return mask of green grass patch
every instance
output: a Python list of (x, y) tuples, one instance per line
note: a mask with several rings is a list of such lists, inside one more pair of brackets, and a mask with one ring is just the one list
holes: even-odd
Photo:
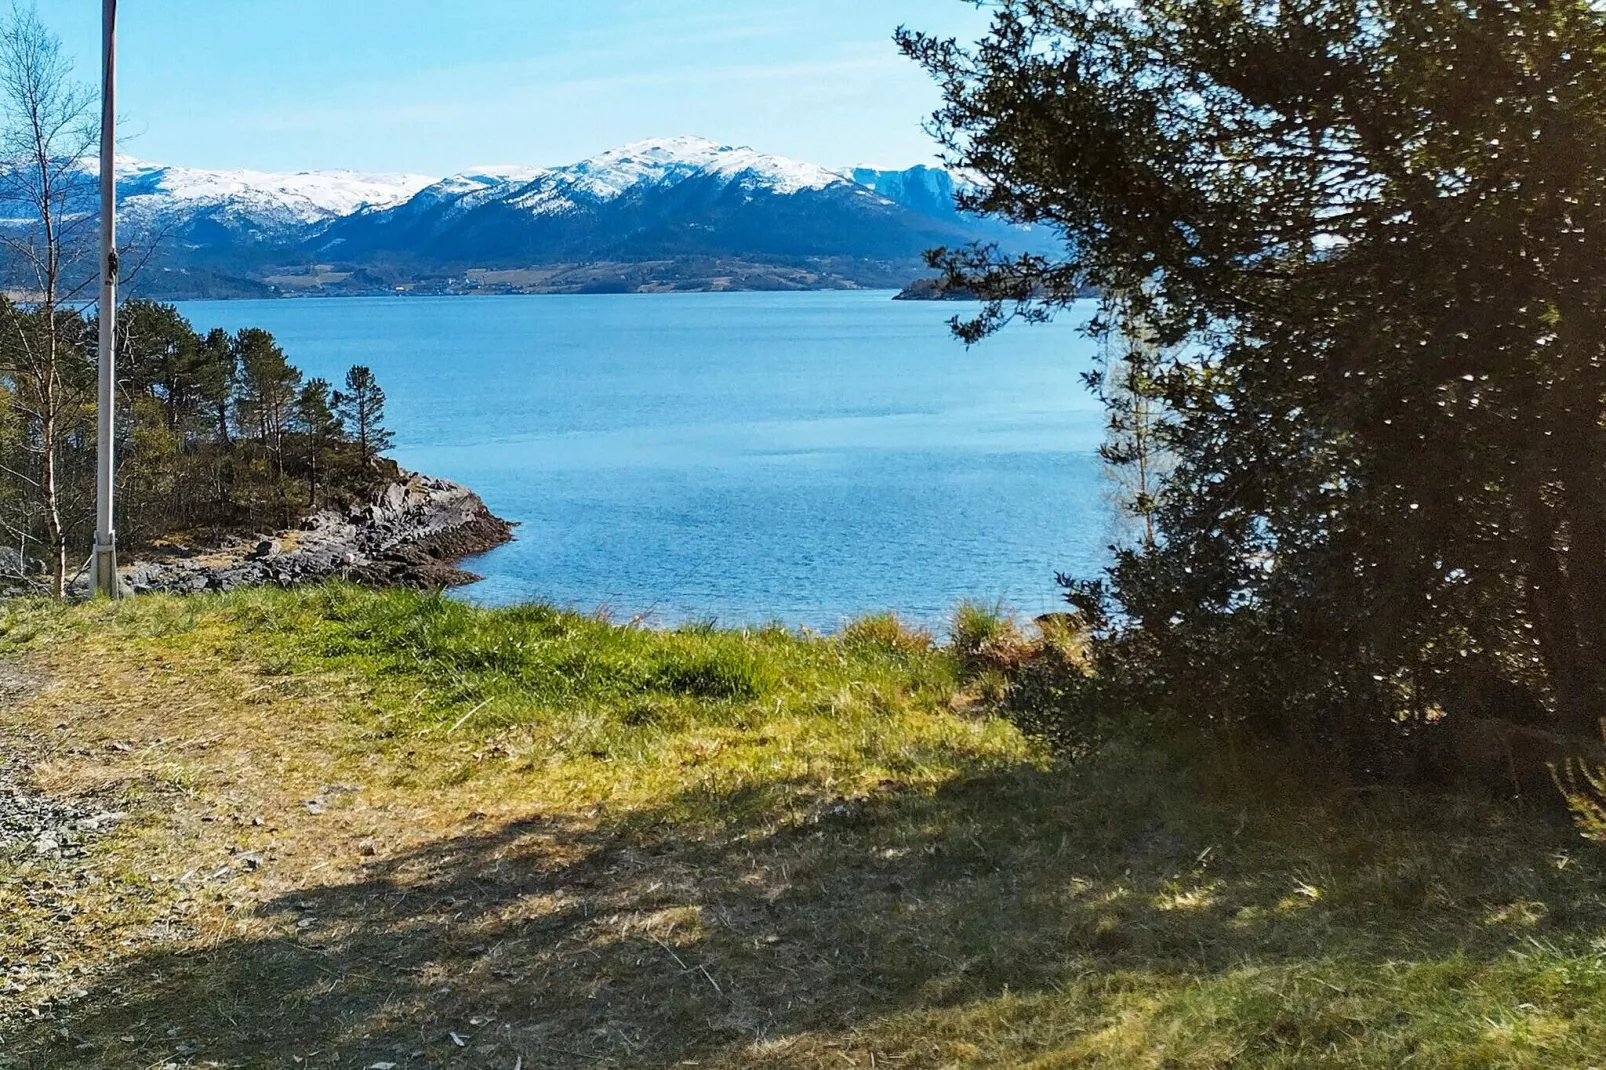
[[(850, 626), (833, 638), (770, 627), (732, 631), (694, 625), (669, 631), (626, 626), (539, 604), (486, 610), (436, 594), (333, 586), (295, 591), (260, 589), (198, 598), (154, 597), (67, 610), (41, 603), (17, 603), (0, 618), (0, 649), (59, 648), (74, 635), (193, 665), (218, 660), (251, 666), (264, 684), (329, 703), (331, 714), (392, 749), (494, 738), (511, 751), (537, 790), (563, 784), (566, 801), (650, 802), (669, 792), (692, 802), (727, 790), (806, 801), (820, 795), (867, 790), (883, 780), (935, 784), (959, 772), (1042, 759), (1002, 720), (953, 714), (957, 672), (953, 658), (926, 637), (881, 618)], [(480, 774), (469, 765), (411, 762), (419, 778), (471, 779)]]
[[(1606, 859), (1561, 819), (1487, 801), (1344, 789), (1256, 751), (1209, 754), (1182, 738), (1140, 744), (1117, 736), (1074, 766), (1056, 765), (1009, 726), (965, 702), (959, 651), (885, 615), (852, 623), (832, 638), (770, 629), (633, 629), (542, 606), (487, 611), (431, 595), (334, 587), (68, 608), (18, 603), (0, 615), (0, 649), (47, 665), (58, 685), (37, 712), (5, 715), (43, 737), (81, 775), (151, 773), (138, 823), (111, 845), (120, 887), (162, 890), (162, 909), (131, 899), (124, 919), (103, 877), (57, 868), (0, 900), (13, 908), (15, 978), (52, 977), (89, 995), (0, 1025), (0, 1066), (305, 1065), (429, 1067), (719, 1067), (1348, 1068), (1606, 1067)], [(978, 613), (959, 630), (991, 666), (1016, 640), (992, 613)], [(312, 815), (303, 802), (336, 781), (361, 790), (321, 795), (328, 812)], [(83, 929), (55, 945), (65, 916)]]

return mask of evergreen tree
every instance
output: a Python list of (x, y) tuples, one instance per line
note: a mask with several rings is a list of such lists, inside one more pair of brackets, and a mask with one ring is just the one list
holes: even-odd
[(326, 480), (333, 450), (344, 438), (344, 430), (339, 418), (333, 410), (330, 384), (326, 380), (314, 378), (305, 384), (298, 395), (295, 408), (295, 427), (303, 439), (303, 458), (308, 484), (308, 508), (317, 506), (320, 480)]
[[(1160, 346), (1188, 345), (1158, 384), (1171, 412), (1167, 439), (1177, 463), (1158, 501), (1156, 546), (1121, 553), (1107, 585), (1128, 628), (1105, 652), (1137, 651), (1154, 694), (1188, 716), (1333, 740), (1364, 766), (1384, 739), (1435, 718), (1462, 679), (1486, 674), (1542, 695), (1565, 730), (1588, 728), (1606, 704), (1606, 116), (1606, 10), (1585, 2), (1394, 0), (1358, 5), (1345, 1), (997, 0), (990, 35), (977, 47), (903, 31), (901, 45), (939, 80), (946, 100), (934, 123), (954, 163), (980, 176), (964, 207), (1063, 232), (1066, 254), (1008, 259), (984, 248), (936, 253), (948, 282), (990, 299), (984, 314), (960, 329), (978, 339), (1016, 314), (1040, 320), (1090, 287), (1129, 300)], [(1074, 592), (1093, 611), (1101, 588)]]
[(168, 429), (179, 434), (194, 422), (201, 403), (197, 373), (200, 362), (200, 338), (173, 306), (132, 299), (122, 305), (118, 316), (119, 380), (124, 390), (149, 393), (160, 400)]
[(232, 445), (230, 429), (231, 411), (238, 372), (237, 354), (228, 333), (221, 329), (213, 329), (201, 342), (197, 350), (195, 381), (200, 404), (215, 423), (217, 442), (226, 447)]
[(120, 468), (119, 489), (123, 501), (118, 526), (120, 539), (131, 546), (163, 525), (162, 517), (186, 514), (194, 487), (184, 461), (197, 445), (196, 434), (203, 431), (193, 375), (200, 341), (191, 327), (172, 306), (130, 300), (119, 310), (118, 359), (119, 392), (117, 409), (116, 450)]
[(301, 373), (290, 364), (284, 352), (268, 332), (255, 328), (239, 331), (232, 344), (239, 373), (240, 392), (236, 405), (236, 410), (261, 448), (267, 453), (274, 475), (283, 473), (283, 440), (301, 384)]
[(391, 448), (394, 435), (384, 425), (386, 400), (384, 392), (369, 368), (360, 365), (350, 368), (345, 379), (345, 390), (335, 395), (335, 406), (357, 445), (361, 463), (370, 467), (381, 453)]

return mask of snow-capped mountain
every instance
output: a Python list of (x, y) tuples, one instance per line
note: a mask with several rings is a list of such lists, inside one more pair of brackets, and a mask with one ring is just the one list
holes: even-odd
[(610, 151), (562, 170), (578, 190), (606, 200), (645, 186), (664, 186), (695, 177), (708, 177), (779, 195), (790, 195), (809, 190), (820, 190), (841, 182), (841, 177), (823, 168), (777, 156), (762, 154), (749, 148), (720, 145), (702, 138), (685, 137), (643, 141)]
[(364, 210), (389, 208), (407, 201), (434, 181), (430, 177), (406, 174), (364, 174), (347, 170), (268, 173), (243, 170), (214, 171), (160, 165), (134, 160), (119, 161), (119, 204), (124, 217), (133, 226), (176, 226), (187, 230), (204, 221), (241, 235), (259, 233), (264, 237), (277, 236), (326, 223)]
[(431, 185), (408, 202), (387, 210), (358, 212), (327, 227), (314, 247), (334, 257), (424, 260), (442, 264), (509, 267), (558, 261), (613, 260), (631, 261), (691, 255), (708, 256), (848, 257), (910, 261), (931, 245), (965, 240), (965, 225), (948, 206), (944, 217), (918, 212), (824, 167), (694, 137), (637, 142), (569, 166), (541, 170), (483, 169)]
[(556, 216), (598, 208), (630, 196), (669, 189), (697, 180), (720, 189), (734, 187), (749, 194), (788, 196), (844, 184), (844, 177), (816, 166), (696, 138), (686, 137), (639, 142), (615, 149), (573, 165), (556, 168), (486, 167), (429, 184), (398, 214), (412, 216), (438, 213), (441, 225), (495, 202), (535, 216)]
[[(954, 207), (955, 179), (944, 171), (921, 167), (902, 172), (856, 169), (845, 172), (700, 138), (681, 137), (638, 142), (562, 167), (487, 166), (442, 179), (406, 174), (362, 174), (346, 171), (283, 173), (198, 170), (126, 160), (120, 164), (120, 204), (129, 233), (159, 242), (157, 261), (169, 281), (199, 270), (272, 287), (300, 272), (360, 279), (372, 288), (405, 288), (434, 277), (444, 282), (476, 270), (507, 271), (558, 265), (663, 263), (688, 259), (791, 266), (805, 279), (821, 274), (821, 262), (830, 261), (829, 284), (852, 284), (858, 273), (880, 285), (896, 274), (918, 275), (920, 254), (931, 246), (1019, 238), (1021, 233), (961, 215)], [(868, 274), (852, 266), (874, 263)]]

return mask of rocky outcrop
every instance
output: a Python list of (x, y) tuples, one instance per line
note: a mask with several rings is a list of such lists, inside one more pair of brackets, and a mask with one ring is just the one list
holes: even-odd
[(123, 570), (123, 580), (134, 593), (222, 591), (257, 585), (292, 586), (336, 577), (380, 586), (404, 586), (424, 589), (459, 586), (480, 578), (453, 566), (454, 562), (505, 543), (512, 538), (512, 525), (492, 515), (478, 495), (459, 484), (418, 474), (402, 473), (401, 478), (385, 486), (370, 502), (345, 512), (326, 510), (307, 519), (299, 528), (201, 553), (173, 551), (141, 561)]

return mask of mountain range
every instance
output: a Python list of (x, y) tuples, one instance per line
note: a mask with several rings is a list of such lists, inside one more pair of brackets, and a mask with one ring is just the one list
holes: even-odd
[(657, 290), (901, 287), (926, 273), (920, 255), (929, 248), (981, 241), (1021, 250), (1046, 246), (1046, 234), (962, 214), (954, 201), (962, 180), (938, 168), (836, 170), (697, 138), (683, 137), (639, 142), (563, 167), (487, 167), (448, 177), (325, 171), (278, 174), (171, 167), (124, 159), (119, 166), (120, 218), (132, 243), (149, 251), (131, 289), (152, 298), (401, 292), (613, 292)]

